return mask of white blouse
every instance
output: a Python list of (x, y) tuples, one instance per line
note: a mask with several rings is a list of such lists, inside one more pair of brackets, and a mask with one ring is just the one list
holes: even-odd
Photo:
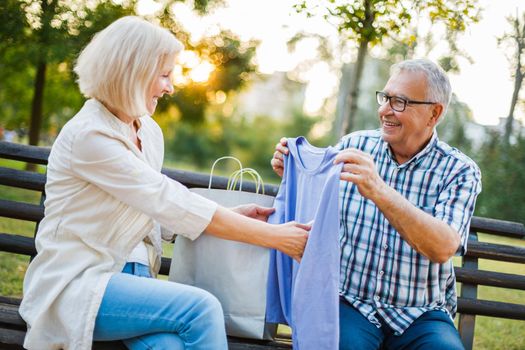
[(140, 133), (142, 152), (131, 142), (129, 126), (110, 113), (100, 102), (92, 99), (87, 101), (81, 110), (63, 127), (52, 148), (47, 169), (45, 216), (40, 224), (36, 240), (37, 255), (28, 267), (24, 282), (24, 296), (19, 312), (29, 327), (23, 346), (29, 349), (91, 349), (95, 319), (107, 284), (112, 275), (121, 271), (130, 253), (141, 241), (145, 241), (151, 254), (149, 264), (155, 275), (160, 267), (161, 245), (161, 227), (170, 232), (170, 238), (174, 233), (196, 239), (208, 225), (218, 205), (189, 191), (186, 187), (160, 173), (164, 152), (162, 131), (149, 115), (141, 118)]

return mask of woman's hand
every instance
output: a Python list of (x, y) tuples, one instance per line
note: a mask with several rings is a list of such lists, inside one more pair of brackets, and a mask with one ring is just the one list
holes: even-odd
[(277, 235), (275, 239), (274, 248), (291, 257), (300, 263), (307, 241), (309, 232), (311, 228), (311, 224), (304, 224), (293, 222), (286, 223), (275, 226)]
[(262, 221), (266, 222), (269, 216), (274, 212), (275, 208), (262, 207), (255, 204), (247, 204), (241, 205), (230, 209), (239, 214), (252, 218)]

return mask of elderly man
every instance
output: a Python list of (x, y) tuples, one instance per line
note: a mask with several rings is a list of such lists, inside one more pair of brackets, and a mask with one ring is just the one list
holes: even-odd
[[(455, 277), (451, 258), (457, 251), (464, 253), (466, 249), (468, 230), (476, 199), (481, 189), (480, 170), (474, 162), (458, 150), (439, 140), (435, 128), (446, 112), (451, 96), (451, 87), (445, 72), (437, 65), (427, 59), (406, 60), (391, 67), (391, 75), (383, 91), (376, 92), (381, 129), (372, 131), (358, 131), (345, 136), (338, 145), (341, 150), (335, 162), (344, 162), (340, 190), (340, 246), (341, 250), (340, 303), (340, 349), (460, 349), (464, 348), (452, 321), (456, 310)], [(284, 137), (277, 145), (271, 164), (275, 172), (281, 176), (283, 172), (283, 154), (288, 154)]]

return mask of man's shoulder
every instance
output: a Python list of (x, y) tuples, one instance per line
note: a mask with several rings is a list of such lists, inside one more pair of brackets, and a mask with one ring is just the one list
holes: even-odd
[(478, 173), (480, 172), (479, 168), (475, 161), (458, 149), (450, 145), (443, 141), (439, 140), (435, 146), (435, 150), (440, 153), (442, 157), (451, 159), (455, 160), (458, 165), (462, 168), (469, 168)]
[(343, 148), (350, 148), (348, 147), (360, 148), (359, 146), (366, 142), (370, 142), (375, 143), (381, 142), (382, 138), (380, 129), (375, 130), (362, 130), (353, 132), (342, 137), (341, 142), (340, 140), (339, 145)]

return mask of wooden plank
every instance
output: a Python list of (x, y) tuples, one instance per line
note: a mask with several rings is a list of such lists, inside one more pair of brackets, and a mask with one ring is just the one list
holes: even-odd
[(111, 342), (94, 342), (92, 348), (92, 350), (127, 350), (127, 347), (120, 341), (113, 341)]
[(36, 254), (35, 242), (33, 238), (19, 235), (4, 233), (0, 233), (0, 251), (3, 251), (18, 254), (27, 255), (31, 256)]
[[(458, 322), (458, 330), (463, 344), (466, 350), (472, 350), (475, 328), (475, 315), (469, 315), (461, 313)], [(460, 298), (466, 298), (477, 299), (477, 285), (466, 283), (461, 284)], [(476, 271), (478, 268), (478, 258), (466, 256), (462, 260), (462, 268)], [(469, 237), (468, 244), (474, 243), (478, 241), (478, 237), (476, 232), (472, 232)]]
[(458, 312), (466, 314), (475, 315), (521, 320), (525, 320), (525, 305), (483, 300), (464, 298), (458, 298)]
[(19, 298), (8, 297), (4, 296), (0, 296), (0, 303), (2, 303), (19, 306), (21, 302), (21, 299)]
[(471, 221), (470, 230), (482, 233), (486, 233), (498, 235), (502, 236), (506, 236), (518, 238), (525, 238), (525, 225), (522, 223), (500, 220), (488, 218), (477, 217), (473, 217)]
[(0, 167), (0, 185), (39, 191), (41, 192), (44, 191), (45, 184), (46, 180), (46, 176), (43, 174), (27, 171), (18, 170), (4, 167)]
[(160, 275), (164, 275), (168, 276), (171, 264), (171, 258), (163, 257), (161, 259), (161, 265), (159, 273)]
[(18, 349), (23, 350), (22, 346), (24, 339), (25, 335), (25, 331), (17, 330), (10, 329), (0, 328), (0, 349)]
[[(190, 188), (194, 187), (203, 188), (207, 188), (209, 185), (209, 174), (205, 174), (175, 169), (163, 168), (162, 173)], [(212, 188), (225, 189), (227, 188), (228, 178), (221, 176), (213, 176)], [(264, 185), (264, 193), (272, 196), (276, 196), (278, 190), (278, 186), (269, 184)], [(255, 193), (256, 191), (256, 184), (252, 181), (243, 181), (243, 191)]]
[(254, 350), (273, 349), (277, 350), (284, 349), (290, 349), (292, 348), (290, 340), (285, 339), (277, 339), (274, 341), (261, 340), (247, 339), (235, 337), (228, 337), (229, 350)]
[(30, 163), (41, 164), (46, 165), (50, 152), (50, 148), (34, 146), (20, 144), (0, 141), (0, 158), (16, 160)]
[(469, 241), (467, 248), (466, 256), (476, 257), (481, 258), (502, 261), (521, 263), (525, 263), (525, 248), (505, 245), (481, 242), (473, 242)]
[(44, 214), (44, 207), (39, 205), (0, 199), (0, 216), (10, 218), (28, 221), (38, 222), (43, 218)]
[(2, 323), (10, 325), (10, 326), (25, 330), (26, 326), (25, 321), (21, 317), (18, 312), (19, 306), (11, 304), (4, 303), (0, 303), (0, 324)]
[(489, 271), (477, 270), (469, 268), (462, 268), (456, 267), (455, 272), (458, 283), (459, 282), (477, 285), (482, 285), (521, 290), (525, 290), (525, 276), (512, 274)]

